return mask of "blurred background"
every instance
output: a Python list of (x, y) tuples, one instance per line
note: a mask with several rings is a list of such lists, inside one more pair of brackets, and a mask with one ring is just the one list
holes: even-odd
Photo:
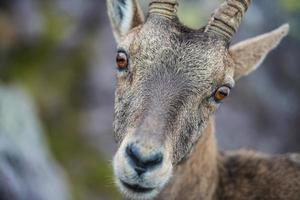
[[(112, 135), (112, 127), (115, 73), (114, 65), (116, 46), (106, 14), (106, 4), (104, 0), (0, 0), (0, 199), (35, 199), (39, 200), (50, 199), (64, 200), (71, 199), (80, 200), (121, 199), (113, 184), (111, 166), (111, 160), (116, 148)], [(254, 0), (233, 43), (271, 30), (286, 22), (290, 22), (291, 28), (290, 34), (275, 51), (270, 54), (260, 68), (254, 73), (238, 82), (229, 99), (224, 103), (216, 114), (217, 136), (219, 145), (222, 150), (230, 150), (240, 148), (256, 149), (263, 152), (271, 153), (300, 152), (300, 57), (300, 2), (296, 0)], [(198, 28), (206, 23), (211, 13), (222, 1), (218, 0), (182, 0), (179, 9), (179, 16), (182, 22), (191, 27)], [(142, 0), (143, 10), (147, 13), (147, 0)]]

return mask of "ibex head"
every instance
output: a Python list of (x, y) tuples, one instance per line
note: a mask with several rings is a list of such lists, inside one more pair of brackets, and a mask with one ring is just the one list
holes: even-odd
[(132, 199), (147, 199), (155, 197), (164, 187), (172, 175), (172, 169), (188, 156), (194, 144), (198, 141), (210, 117), (233, 87), (236, 80), (254, 70), (271, 50), (276, 47), (289, 30), (287, 24), (274, 31), (243, 42), (230, 48), (230, 42), (238, 27), (249, 5), (252, 0), (228, 0), (217, 9), (206, 26), (198, 30), (191, 29), (181, 24), (176, 15), (176, 9), (178, 4), (176, 0), (150, 0), (149, 13), (145, 21), (137, 0), (108, 0), (108, 10), (115, 37), (118, 43), (117, 64), (117, 86), (115, 94), (115, 105), (114, 128), (115, 138), (119, 146), (113, 162), (116, 182), (122, 193)]

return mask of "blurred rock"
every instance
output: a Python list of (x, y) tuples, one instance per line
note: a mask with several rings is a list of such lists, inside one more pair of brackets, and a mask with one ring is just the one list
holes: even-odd
[(50, 154), (45, 139), (30, 98), (24, 92), (19, 89), (8, 87), (0, 87), (0, 200), (66, 200), (70, 199), (67, 182), (62, 171)]

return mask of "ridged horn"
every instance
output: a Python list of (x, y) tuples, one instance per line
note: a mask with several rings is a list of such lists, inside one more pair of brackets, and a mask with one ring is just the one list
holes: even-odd
[(178, 1), (176, 0), (151, 0), (149, 6), (149, 14), (155, 14), (163, 16), (168, 18), (171, 19), (175, 18), (177, 16), (176, 12), (177, 12)]
[(213, 32), (217, 34), (225, 37), (225, 38), (228, 42), (230, 41), (240, 25), (242, 19), (250, 4), (251, 4), (251, 0), (226, 0), (212, 15), (211, 19), (206, 27), (205, 32)]

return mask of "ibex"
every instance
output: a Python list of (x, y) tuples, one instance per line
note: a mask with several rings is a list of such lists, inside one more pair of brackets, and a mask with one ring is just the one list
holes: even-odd
[(114, 135), (119, 147), (113, 161), (113, 166), (116, 184), (126, 199), (160, 199), (235, 200), (300, 200), (300, 155), (294, 154), (275, 156), (270, 156), (249, 151), (225, 152), (218, 152), (214, 135), (214, 121), (213, 114), (220, 104), (228, 95), (238, 79), (248, 74), (257, 68), (269, 52), (277, 46), (283, 37), (287, 35), (289, 26), (284, 25), (273, 31), (231, 46), (231, 40), (252, 0), (226, 0), (213, 14), (207, 25), (197, 31), (181, 24), (176, 14), (176, 9), (178, 4), (177, 0), (151, 0), (149, 6), (149, 13), (145, 20), (137, 0), (107, 0), (108, 11), (114, 34), (118, 44), (118, 50), (116, 58), (117, 74), (117, 87), (115, 93)]

